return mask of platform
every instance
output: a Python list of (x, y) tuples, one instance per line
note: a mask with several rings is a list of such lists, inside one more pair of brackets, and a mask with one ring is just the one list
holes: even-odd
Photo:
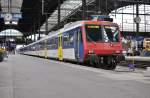
[(126, 56), (126, 60), (133, 60), (133, 58), (136, 62), (137, 61), (150, 62), (150, 57), (137, 56)]
[(138, 56), (127, 56), (124, 58), (128, 61), (135, 60), (133, 61), (138, 61), (141, 62), (139, 61), (144, 62), (149, 62), (150, 64), (150, 57)]
[(4, 61), (5, 62), (0, 63), (0, 98), (149, 98), (150, 94), (149, 92), (150, 90), (150, 78), (148, 77), (144, 77), (142, 74), (142, 70), (137, 70), (134, 72), (130, 72), (125, 68), (119, 67), (114, 71), (105, 70), (101, 69), (93, 68), (79, 65), (62, 62), (54, 61), (51, 60), (34, 57), (27, 56), (23, 55), (10, 55), (9, 58)]

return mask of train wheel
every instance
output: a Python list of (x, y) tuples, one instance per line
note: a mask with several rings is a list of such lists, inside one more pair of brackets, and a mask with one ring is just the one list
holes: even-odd
[(111, 70), (115, 69), (117, 64), (115, 60), (115, 58), (111, 57), (104, 57), (104, 67), (103, 65), (104, 69)]
[(117, 64), (116, 64), (115, 60), (113, 61), (112, 62), (110, 66), (110, 70), (114, 70), (115, 69)]
[(97, 55), (93, 54), (94, 55), (90, 55), (89, 60), (89, 64), (94, 67), (98, 68), (99, 66), (99, 57)]
[(4, 58), (3, 59), (3, 55), (0, 55), (0, 62), (2, 62)]

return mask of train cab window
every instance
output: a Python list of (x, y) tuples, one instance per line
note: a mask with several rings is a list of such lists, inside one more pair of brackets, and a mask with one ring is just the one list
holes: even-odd
[(105, 26), (103, 27), (103, 31), (104, 35), (103, 33), (104, 37), (104, 41), (107, 42), (119, 42), (119, 31), (118, 27), (113, 27), (115, 26), (111, 27), (113, 26)]
[(102, 33), (101, 26), (99, 25), (86, 25), (85, 28), (86, 33), (86, 37), (87, 41), (91, 42), (94, 41), (92, 42), (102, 41)]

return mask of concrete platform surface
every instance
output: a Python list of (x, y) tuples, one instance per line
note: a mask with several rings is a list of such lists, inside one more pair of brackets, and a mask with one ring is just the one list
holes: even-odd
[(130, 72), (122, 70), (123, 69), (118, 68), (114, 71), (110, 71), (101, 69), (91, 68), (83, 66), (68, 63), (60, 62), (44, 59), (33, 57), (21, 55), (13, 55), (4, 61), (5, 62), (0, 63), (0, 98), (150, 98), (150, 79), (149, 77), (145, 77), (143, 76), (141, 71)]

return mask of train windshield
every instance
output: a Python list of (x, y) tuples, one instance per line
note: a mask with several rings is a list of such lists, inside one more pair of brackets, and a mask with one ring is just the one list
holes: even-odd
[(86, 34), (86, 38), (88, 42), (95, 42), (102, 41), (102, 33), (101, 26), (99, 25), (87, 25), (85, 26)]
[(119, 42), (119, 31), (118, 27), (112, 26), (104, 26), (103, 29), (104, 37), (104, 41), (107, 42)]

